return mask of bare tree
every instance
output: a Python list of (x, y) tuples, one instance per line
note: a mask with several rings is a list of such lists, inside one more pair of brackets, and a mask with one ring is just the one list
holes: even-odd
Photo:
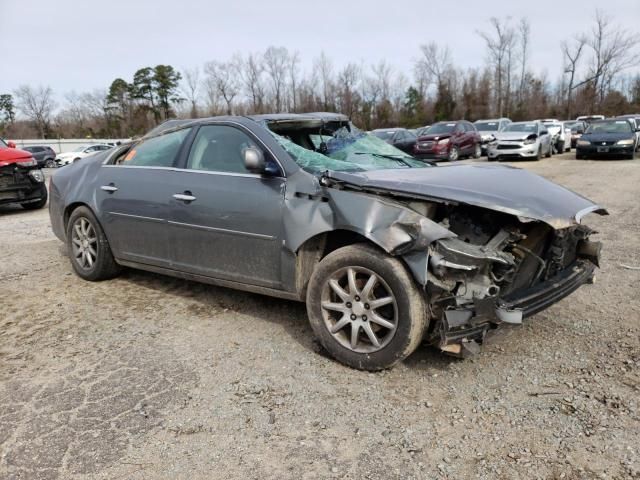
[(315, 59), (313, 68), (316, 74), (319, 79), (323, 103), (323, 108), (325, 111), (331, 109), (333, 101), (332, 102), (333, 84), (333, 64), (327, 55), (322, 51), (320, 55), (317, 59)]
[(298, 94), (298, 85), (299, 81), (298, 78), (300, 58), (299, 52), (295, 50), (289, 57), (288, 67), (289, 77), (289, 81), (291, 92), (292, 108), (295, 113), (298, 108), (298, 104), (297, 100)]
[(30, 120), (34, 122), (40, 136), (44, 138), (49, 128), (52, 113), (56, 105), (53, 95), (53, 91), (50, 86), (33, 88), (27, 85), (22, 85), (13, 93), (17, 99), (17, 109)]
[(263, 63), (257, 54), (249, 53), (246, 59), (242, 63), (242, 82), (247, 96), (251, 101), (251, 109), (253, 113), (263, 113), (265, 92), (263, 77), (265, 69)]
[(485, 41), (488, 51), (490, 64), (494, 67), (496, 87), (497, 112), (499, 116), (503, 116), (505, 105), (505, 90), (510, 92), (510, 86), (512, 62), (512, 52), (514, 45), (515, 34), (508, 21), (492, 17), (489, 22), (493, 28), (493, 33), (477, 32)]
[(276, 112), (281, 112), (284, 104), (284, 91), (286, 83), (287, 66), (289, 62), (289, 54), (287, 49), (283, 47), (279, 47), (269, 46), (265, 52), (264, 57), (265, 68), (271, 82), (272, 91), (274, 99), (274, 107)]
[(418, 61), (416, 68), (421, 77), (422, 81), (426, 82), (425, 91), (431, 81), (434, 81), (437, 86), (444, 85), (446, 78), (452, 67), (451, 57), (451, 53), (448, 47), (441, 48), (437, 43), (432, 42), (420, 46), (422, 55)]
[(338, 94), (338, 104), (339, 110), (350, 118), (353, 117), (360, 100), (357, 90), (357, 84), (361, 74), (361, 69), (356, 63), (349, 63), (340, 71), (337, 78)]
[(233, 101), (240, 91), (240, 68), (237, 57), (225, 62), (212, 61), (205, 64), (206, 81), (209, 85), (210, 91), (212, 90), (218, 94), (223, 99), (226, 104), (226, 113), (231, 116), (234, 112)]
[(527, 64), (529, 52), (530, 36), (530, 25), (527, 18), (523, 17), (520, 21), (518, 27), (518, 40), (519, 46), (520, 68), (520, 75), (518, 93), (518, 102), (522, 103), (523, 101), (527, 75)]
[(586, 44), (586, 36), (580, 35), (573, 39), (571, 43), (565, 42), (562, 43), (562, 49), (564, 60), (564, 73), (568, 74), (569, 76), (567, 88), (566, 109), (566, 118), (572, 118), (572, 98), (573, 92), (576, 88), (575, 83), (578, 66), (580, 60)]
[(597, 93), (599, 102), (603, 103), (606, 93), (619, 73), (629, 68), (640, 64), (640, 55), (637, 50), (640, 40), (640, 35), (631, 33), (611, 23), (611, 19), (598, 9), (595, 16), (595, 23), (586, 44), (592, 49), (592, 55), (589, 76), (584, 82), (593, 82), (595, 92)]
[(183, 69), (182, 75), (183, 81), (181, 90), (191, 105), (190, 110), (190, 118), (198, 118), (198, 103), (200, 84), (200, 70), (197, 66), (191, 69)]
[(383, 101), (389, 101), (391, 94), (391, 87), (393, 68), (384, 60), (382, 60), (376, 64), (372, 65), (371, 69), (374, 76), (371, 78), (372, 86), (378, 93), (378, 97)]

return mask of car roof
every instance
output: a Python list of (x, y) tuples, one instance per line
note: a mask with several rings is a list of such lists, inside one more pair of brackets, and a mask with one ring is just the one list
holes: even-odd
[(321, 122), (348, 122), (350, 118), (345, 115), (331, 112), (311, 112), (302, 114), (288, 113), (280, 113), (262, 114), (246, 116), (216, 116), (193, 119), (173, 119), (165, 121), (145, 134), (143, 138), (155, 136), (167, 131), (177, 129), (184, 126), (205, 124), (213, 122), (230, 121), (246, 124), (248, 120), (256, 122), (272, 122), (277, 123), (314, 121)]

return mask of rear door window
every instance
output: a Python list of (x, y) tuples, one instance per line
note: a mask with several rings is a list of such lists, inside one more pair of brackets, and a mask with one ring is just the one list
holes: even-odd
[(173, 166), (176, 157), (179, 151), (181, 146), (191, 129), (187, 128), (145, 140), (133, 147), (125, 156), (121, 164), (125, 166), (169, 167)]

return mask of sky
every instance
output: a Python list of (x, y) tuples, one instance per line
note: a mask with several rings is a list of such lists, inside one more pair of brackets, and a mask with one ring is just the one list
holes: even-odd
[(433, 41), (450, 47), (455, 66), (480, 68), (486, 61), (485, 46), (477, 31), (489, 31), (488, 19), (493, 16), (519, 18), (526, 16), (531, 24), (530, 68), (537, 73), (546, 72), (552, 82), (562, 74), (561, 41), (590, 28), (596, 8), (606, 6), (605, 11), (620, 28), (640, 31), (640, 0), (575, 0), (571, 1), (527, 0), (397, 0), (382, 2), (351, 0), (312, 2), (300, 0), (247, 1), (243, 0), (0, 0), (0, 93), (11, 92), (21, 84), (50, 85), (58, 96), (73, 90), (79, 92), (106, 89), (117, 76), (129, 81), (138, 68), (168, 63), (179, 69), (201, 66), (208, 60), (226, 60), (235, 52), (263, 51), (268, 45), (283, 46), (300, 52), (303, 70), (310, 70), (313, 59), (323, 51), (333, 60), (336, 69), (350, 61), (370, 63), (386, 60), (399, 72), (411, 77), (413, 61), (420, 56), (419, 45)]

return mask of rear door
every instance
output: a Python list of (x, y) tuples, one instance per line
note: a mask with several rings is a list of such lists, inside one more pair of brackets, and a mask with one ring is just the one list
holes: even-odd
[(174, 163), (190, 129), (184, 129), (146, 140), (135, 146), (128, 153), (122, 163), (114, 165), (103, 165), (98, 174), (96, 201), (101, 222), (115, 256), (120, 259), (151, 265), (166, 267), (170, 266), (168, 224), (168, 206), (174, 192), (171, 180)]
[(281, 287), (282, 239), (282, 221), (285, 179), (281, 176), (264, 176), (250, 173), (244, 167), (243, 150), (248, 147), (260, 148), (268, 159), (270, 154), (250, 132), (241, 127), (227, 124), (213, 124), (200, 127), (181, 168), (172, 174), (170, 182), (172, 196), (169, 212), (170, 240), (173, 268), (191, 273), (248, 284), (277, 288)]

